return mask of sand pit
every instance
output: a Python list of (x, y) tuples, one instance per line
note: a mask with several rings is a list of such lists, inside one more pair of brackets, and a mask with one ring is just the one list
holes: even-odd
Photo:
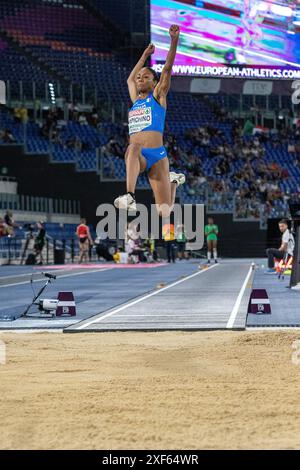
[(5, 342), (7, 362), (0, 366), (0, 413), (1, 417), (0, 448), (7, 449), (217, 449), (300, 448), (300, 366), (292, 363), (292, 343), (300, 338), (300, 332), (229, 332), (195, 332), (71, 334), (47, 333), (0, 333), (0, 340)]

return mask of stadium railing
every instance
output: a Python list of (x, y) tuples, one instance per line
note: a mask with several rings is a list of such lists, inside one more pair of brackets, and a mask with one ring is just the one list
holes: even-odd
[[(0, 265), (25, 265), (30, 254), (34, 254), (35, 250), (34, 249), (35, 238), (31, 232), (26, 232), (24, 236), (20, 237), (12, 237), (6, 236), (0, 238)], [(77, 263), (79, 258), (79, 244), (77, 239), (71, 238), (57, 239), (47, 235), (44, 247), (42, 251), (42, 256), (45, 264), (60, 264)], [(96, 247), (92, 247), (89, 251), (89, 261), (95, 262), (99, 259), (96, 251)]]
[(0, 193), (0, 210), (5, 211), (8, 209), (13, 211), (35, 213), (42, 213), (46, 215), (50, 214), (80, 215), (80, 202), (75, 200), (54, 199), (50, 198), (6, 193)]

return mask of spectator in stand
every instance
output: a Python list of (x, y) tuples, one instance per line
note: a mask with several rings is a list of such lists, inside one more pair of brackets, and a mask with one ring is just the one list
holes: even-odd
[(63, 142), (59, 132), (59, 130), (60, 129), (57, 128), (53, 129), (52, 133), (49, 138), (52, 143), (63, 145)]
[(21, 117), (21, 112), (19, 107), (15, 107), (17, 108), (14, 108), (14, 119), (16, 123), (20, 123), (21, 121), (22, 115)]
[[(295, 167), (300, 164), (300, 127), (294, 125), (286, 126), (283, 122), (279, 123), (278, 128), (271, 131), (253, 135), (254, 124), (249, 120), (241, 125), (242, 120), (230, 120), (223, 104), (214, 106), (215, 117), (220, 121), (225, 121), (230, 123), (232, 127), (232, 142), (228, 142), (223, 133), (216, 125), (205, 125), (201, 123), (197, 127), (186, 129), (184, 135), (184, 143), (181, 135), (176, 136), (169, 130), (166, 140), (166, 146), (173, 168), (186, 170), (188, 174), (188, 184), (186, 190), (187, 195), (205, 198), (205, 189), (209, 188), (217, 193), (218, 201), (222, 200), (220, 194), (226, 191), (232, 192), (240, 188), (242, 197), (246, 199), (246, 214), (257, 214), (257, 201), (267, 205), (266, 211), (275, 211), (277, 202), (287, 203), (284, 190), (284, 180), (289, 178), (289, 161), (286, 168), (282, 167), (278, 159), (271, 161), (268, 153), (268, 159), (264, 159), (265, 151), (270, 152), (270, 145), (277, 146), (280, 151), (284, 147)], [(94, 149), (94, 143), (88, 142), (76, 136), (62, 139), (61, 126), (59, 119), (63, 118), (63, 111), (59, 108), (53, 108), (44, 113), (44, 120), (42, 125), (41, 134), (55, 144), (67, 148), (75, 149), (79, 152)], [(118, 157), (123, 159), (124, 151), (128, 141), (127, 124), (120, 124), (115, 132), (101, 149), (101, 155), (105, 157), (105, 167), (109, 176), (115, 174), (113, 159)], [(100, 131), (97, 145), (102, 146), (102, 136), (106, 131), (106, 127), (99, 122), (100, 109), (93, 108), (91, 113), (79, 113), (78, 104), (69, 105), (70, 119), (78, 120), (82, 125), (91, 124)], [(0, 140), (5, 143), (14, 143), (15, 140), (10, 129), (0, 130)], [(20, 123), (23, 119), (22, 114), (26, 108), (23, 106), (14, 110), (15, 119)], [(207, 172), (207, 167), (211, 170), (215, 169), (213, 177)], [(252, 192), (255, 196), (255, 201), (251, 199)], [(263, 146), (267, 141), (269, 148)]]
[(14, 228), (16, 228), (18, 227), (16, 223), (15, 223), (13, 219), (13, 215), (12, 211), (8, 209), (4, 217), (4, 221), (6, 226), (6, 231), (8, 236), (13, 236), (14, 234)]
[(88, 125), (87, 119), (85, 115), (86, 114), (81, 113), (79, 116), (78, 121), (80, 125)]
[(14, 119), (16, 123), (24, 123), (28, 121), (28, 110), (23, 104), (21, 105), (23, 106), (14, 108)]
[(118, 144), (117, 140), (112, 137), (111, 137), (107, 143), (106, 145), (102, 146), (101, 151), (101, 152), (103, 156), (107, 156), (111, 155), (116, 156), (120, 158), (124, 158), (124, 154), (123, 149), (119, 143)]
[(3, 142), (4, 143), (15, 143), (16, 141), (16, 140), (13, 135), (11, 131), (7, 128), (0, 132), (0, 138)]
[(100, 121), (97, 109), (94, 107), (92, 111), (92, 113), (91, 117), (90, 122), (93, 127), (97, 128), (97, 127), (100, 122)]
[(74, 147), (73, 147), (75, 151), (80, 152), (83, 150), (83, 144), (81, 140), (77, 135), (74, 140)]
[(78, 119), (79, 110), (78, 105), (75, 101), (74, 105), (73, 103), (69, 103), (68, 105), (69, 117), (70, 120), (77, 121)]

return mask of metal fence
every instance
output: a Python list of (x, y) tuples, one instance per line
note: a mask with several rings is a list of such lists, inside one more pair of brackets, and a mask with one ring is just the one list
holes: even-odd
[[(23, 265), (27, 264), (35, 253), (35, 237), (30, 232), (24, 238), (4, 236), (0, 238), (0, 265)], [(62, 239), (54, 239), (50, 237), (47, 237), (42, 253), (43, 264), (56, 264), (77, 263), (79, 259), (79, 245), (78, 240), (74, 238)], [(95, 261), (99, 260), (97, 253), (96, 247), (91, 247), (89, 251), (89, 261)], [(39, 262), (40, 258), (38, 257), (37, 261)]]
[(52, 214), (61, 214), (76, 215), (80, 214), (80, 202), (75, 200), (54, 199), (50, 198), (4, 193), (0, 193), (0, 210), (6, 210), (34, 212)]
[(68, 119), (67, 115), (69, 111), (67, 103), (76, 104), (77, 107), (97, 107), (101, 112), (103, 118), (112, 120), (112, 122), (118, 122), (123, 121), (127, 114), (127, 109), (125, 103), (113, 101), (111, 93), (102, 82), (102, 86), (88, 86), (84, 84), (67, 83), (63, 83), (57, 80), (41, 82), (36, 82), (28, 80), (13, 81), (5, 80), (6, 90), (6, 105), (9, 107), (14, 107), (23, 103), (29, 109), (33, 109), (35, 120), (41, 112), (44, 106), (58, 106), (66, 110), (66, 114), (65, 119)]

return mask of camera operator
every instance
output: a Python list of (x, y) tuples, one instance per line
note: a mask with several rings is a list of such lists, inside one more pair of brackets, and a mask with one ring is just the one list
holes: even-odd
[[(46, 231), (44, 225), (44, 223), (40, 221), (36, 224), (38, 231), (37, 235), (35, 236), (34, 249), (35, 256), (37, 265), (38, 264), (43, 264), (44, 260), (43, 261), (42, 251), (44, 247), (45, 243), (46, 235)], [(38, 259), (39, 257), (39, 261), (38, 263)]]

